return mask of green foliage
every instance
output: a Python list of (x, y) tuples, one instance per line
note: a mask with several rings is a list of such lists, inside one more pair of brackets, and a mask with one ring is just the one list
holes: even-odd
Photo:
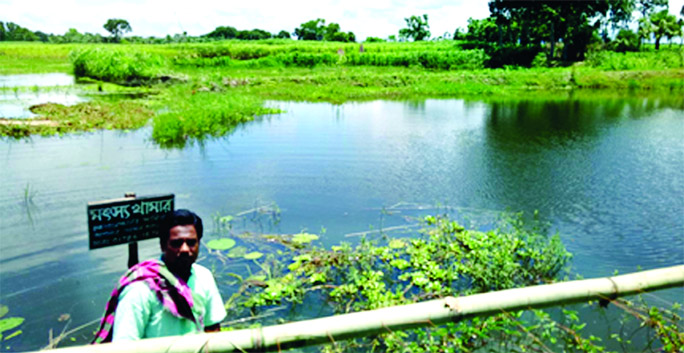
[[(261, 310), (273, 305), (305, 303), (310, 294), (322, 299), (337, 313), (365, 310), (420, 301), (426, 299), (451, 295), (464, 295), (546, 282), (552, 280), (562, 272), (570, 257), (557, 236), (547, 237), (539, 233), (537, 229), (525, 227), (520, 218), (508, 221), (498, 229), (486, 232), (467, 230), (445, 217), (426, 217), (426, 227), (418, 238), (392, 239), (386, 243), (364, 240), (355, 247), (344, 243), (329, 250), (316, 247), (303, 247), (294, 242), (288, 253), (279, 261), (271, 255), (265, 263), (270, 263), (266, 272), (265, 265), (261, 265), (267, 280), (260, 286), (245, 286), (229, 300), (232, 310), (240, 311), (246, 308), (256, 314)], [(442, 327), (417, 330), (407, 333), (394, 333), (367, 340), (350, 341), (350, 347), (373, 346), (382, 350), (397, 350), (424, 351), (444, 345), (450, 349), (471, 349), (485, 345), (495, 331), (499, 335), (503, 329), (514, 330), (515, 322), (503, 316), (485, 320), (475, 319)]]
[(325, 28), (325, 20), (320, 18), (311, 20), (301, 24), (300, 27), (295, 28), (294, 33), (298, 40), (322, 40), (324, 36)]
[(155, 141), (165, 147), (183, 147), (189, 139), (199, 140), (211, 136), (222, 136), (234, 130), (235, 127), (244, 122), (253, 120), (255, 116), (273, 113), (278, 110), (262, 108), (262, 101), (256, 97), (226, 93), (219, 90), (216, 83), (217, 91), (212, 91), (208, 89), (180, 86), (169, 89), (158, 103), (165, 112), (157, 115), (153, 118), (153, 129), (152, 136)]
[(20, 326), (26, 319), (19, 317), (13, 317), (1, 318), (4, 316), (10, 311), (7, 306), (0, 304), (0, 322), (0, 341), (2, 341), (4, 335), (4, 341), (10, 340), (12, 338), (22, 334), (22, 330), (16, 330), (8, 334), (8, 332), (13, 330)]
[(15, 23), (11, 22), (4, 23), (0, 20), (0, 41), (35, 41), (40, 40), (40, 37), (35, 33)]
[(670, 39), (682, 35), (682, 23), (677, 21), (676, 17), (669, 14), (668, 10), (664, 10), (640, 19), (639, 28), (639, 32), (642, 37), (647, 38), (652, 34), (655, 39), (655, 48), (656, 50), (660, 49), (660, 42), (663, 37)]
[(107, 31), (111, 33), (114, 41), (117, 42), (119, 41), (122, 34), (126, 33), (131, 31), (132, 29), (128, 21), (123, 19), (108, 19), (106, 23), (103, 26)]
[(238, 32), (234, 27), (228, 26), (219, 26), (211, 32), (202, 37), (206, 37), (216, 39), (231, 39), (236, 38)]
[(110, 82), (127, 85), (137, 85), (144, 84), (158, 77), (161, 73), (165, 65), (165, 59), (159, 55), (145, 51), (132, 48), (110, 47), (97, 46), (99, 47), (89, 47), (79, 50), (73, 51), (70, 55), (70, 59), (73, 65), (73, 72), (76, 77), (87, 77)]
[(289, 39), (291, 38), (291, 36), (289, 32), (284, 30), (281, 30), (279, 33), (274, 36), (274, 38)]
[(684, 68), (684, 51), (678, 51), (640, 52), (630, 52), (620, 53), (605, 51), (590, 53), (587, 59), (587, 63), (593, 67), (599, 68), (605, 70), (650, 70), (679, 69)]
[(639, 47), (639, 38), (637, 33), (627, 29), (623, 29), (618, 32), (615, 39), (611, 44), (614, 51), (621, 52), (625, 52), (629, 51), (633, 52), (638, 51)]
[(411, 39), (415, 41), (421, 41), (429, 38), (430, 34), (427, 14), (423, 14), (422, 19), (420, 16), (412, 15), (411, 17), (403, 19), (406, 21), (407, 28), (400, 29), (399, 33), (399, 37), (405, 39)]
[(259, 29), (255, 29), (251, 30), (245, 30), (237, 32), (236, 38), (238, 39), (245, 40), (259, 40), (268, 39), (273, 37), (271, 33), (267, 31)]

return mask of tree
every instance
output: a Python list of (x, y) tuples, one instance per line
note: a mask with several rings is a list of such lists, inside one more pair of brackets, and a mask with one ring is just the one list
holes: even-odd
[(400, 38), (411, 39), (415, 41), (421, 41), (427, 38), (429, 38), (430, 34), (428, 22), (428, 15), (424, 14), (422, 18), (414, 15), (410, 17), (405, 19), (407, 26), (407, 28), (400, 29), (399, 34)]
[(290, 33), (284, 30), (281, 30), (278, 34), (273, 37), (277, 38), (286, 39), (290, 39), (291, 37)]
[(652, 14), (659, 10), (668, 8), (668, 0), (637, 0), (637, 6), (639, 10), (643, 17), (647, 17)]
[(542, 42), (551, 42), (553, 51), (553, 44), (558, 40), (564, 42), (563, 53), (563, 58), (567, 60), (581, 60), (600, 25), (599, 17), (606, 15), (613, 2), (601, 0), (567, 1), (544, 0), (530, 1), (508, 0), (490, 0), (489, 4), (491, 15), (495, 19), (499, 34), (499, 46), (501, 47), (505, 42), (514, 46), (518, 45), (525, 46), (529, 45), (540, 46)]
[(638, 51), (639, 45), (639, 38), (637, 33), (627, 29), (620, 30), (612, 44), (615, 51), (619, 52), (634, 51)]
[(295, 28), (294, 35), (297, 36), (298, 40), (322, 40), (324, 36), (325, 30), (325, 20), (320, 18), (309, 21), (301, 24), (299, 28)]
[(655, 49), (659, 51), (660, 45), (660, 41), (664, 36), (669, 40), (681, 34), (681, 27), (675, 16), (669, 14), (668, 10), (663, 10), (656, 13), (649, 17), (649, 21), (651, 24), (650, 28), (655, 38)]
[(237, 37), (238, 32), (234, 27), (228, 26), (220, 26), (216, 28), (211, 32), (203, 36), (205, 37), (217, 39), (232, 39)]
[(236, 37), (237, 39), (248, 40), (255, 40), (268, 39), (272, 37), (271, 33), (264, 30), (258, 29), (254, 29), (250, 31), (248, 30), (240, 31), (238, 32)]
[(122, 19), (109, 19), (103, 26), (107, 31), (111, 33), (114, 41), (119, 42), (121, 35), (132, 30), (131, 26), (126, 20)]

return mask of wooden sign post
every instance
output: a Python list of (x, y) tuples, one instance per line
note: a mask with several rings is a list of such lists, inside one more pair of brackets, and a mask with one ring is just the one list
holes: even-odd
[(159, 237), (161, 223), (166, 215), (174, 211), (174, 194), (157, 196), (136, 197), (134, 193), (126, 193), (125, 198), (103, 201), (89, 202), (87, 208), (89, 236), (89, 249), (94, 249), (129, 243), (129, 255), (128, 264), (129, 268), (138, 263), (138, 250), (137, 241)]

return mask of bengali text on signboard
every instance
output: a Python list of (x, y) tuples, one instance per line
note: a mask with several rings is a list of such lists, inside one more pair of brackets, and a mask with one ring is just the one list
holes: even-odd
[(119, 199), (110, 201), (92, 202), (88, 204), (87, 211), (89, 234), (89, 249), (95, 249), (147, 239), (158, 237), (162, 219), (168, 214), (174, 210), (174, 194), (169, 195)]

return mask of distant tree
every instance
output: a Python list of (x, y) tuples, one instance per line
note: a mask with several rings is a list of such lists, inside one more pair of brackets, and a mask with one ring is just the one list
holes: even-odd
[(490, 42), (496, 42), (498, 39), (498, 28), (493, 17), (488, 17), (480, 20), (469, 18), (468, 22), (467, 31), (465, 34), (465, 39), (469, 41)]
[(639, 39), (638, 34), (628, 29), (623, 29), (618, 32), (615, 39), (612, 43), (612, 46), (615, 51), (619, 52), (634, 51), (638, 51), (639, 47)]
[(668, 10), (663, 10), (650, 16), (650, 21), (653, 25), (653, 34), (655, 38), (655, 48), (657, 51), (660, 47), (660, 41), (664, 36), (669, 40), (680, 35), (681, 33), (681, 27), (677, 20), (675, 16), (669, 14)]
[(295, 28), (294, 33), (298, 40), (323, 40), (326, 30), (325, 23), (324, 19), (319, 18), (315, 20), (311, 20), (301, 24), (300, 27)]
[(364, 42), (370, 43), (379, 42), (386, 42), (386, 40), (378, 37), (374, 37), (370, 36), (372, 37), (367, 37)]
[(7, 22), (4, 27), (4, 40), (9, 41), (36, 41), (40, 39), (36, 34), (31, 31), (12, 22)]
[(216, 28), (211, 32), (202, 37), (206, 37), (216, 39), (232, 39), (237, 37), (238, 32), (234, 27), (228, 26), (220, 26)]
[(611, 4), (609, 12), (609, 20), (613, 25), (614, 28), (625, 26), (632, 20), (632, 14), (636, 9), (637, 5), (636, 0), (611, 0)]
[(103, 26), (106, 30), (112, 34), (112, 40), (119, 43), (121, 35), (132, 30), (130, 25), (127, 20), (121, 19), (109, 19)]
[(397, 40), (397, 39), (396, 35), (389, 35), (387, 39), (390, 42), (396, 42)]
[(428, 15), (424, 14), (422, 18), (414, 15), (408, 18), (405, 18), (407, 28), (400, 29), (399, 34), (400, 38), (411, 39), (415, 41), (421, 41), (425, 39), (429, 38), (430, 34), (428, 20)]
[(0, 23), (0, 41), (4, 41), (6, 36), (6, 32), (4, 23), (1, 20)]
[(281, 31), (273, 37), (277, 38), (286, 39), (290, 39), (291, 37), (290, 33), (284, 30), (281, 30)]
[(272, 37), (271, 33), (267, 31), (259, 29), (252, 29), (254, 30), (249, 31), (251, 30), (238, 31), (236, 38), (238, 39), (247, 40), (253, 40), (268, 39)]
[(459, 27), (455, 29), (455, 30), (452, 37), (453, 40), (465, 40), (466, 34), (462, 28)]

